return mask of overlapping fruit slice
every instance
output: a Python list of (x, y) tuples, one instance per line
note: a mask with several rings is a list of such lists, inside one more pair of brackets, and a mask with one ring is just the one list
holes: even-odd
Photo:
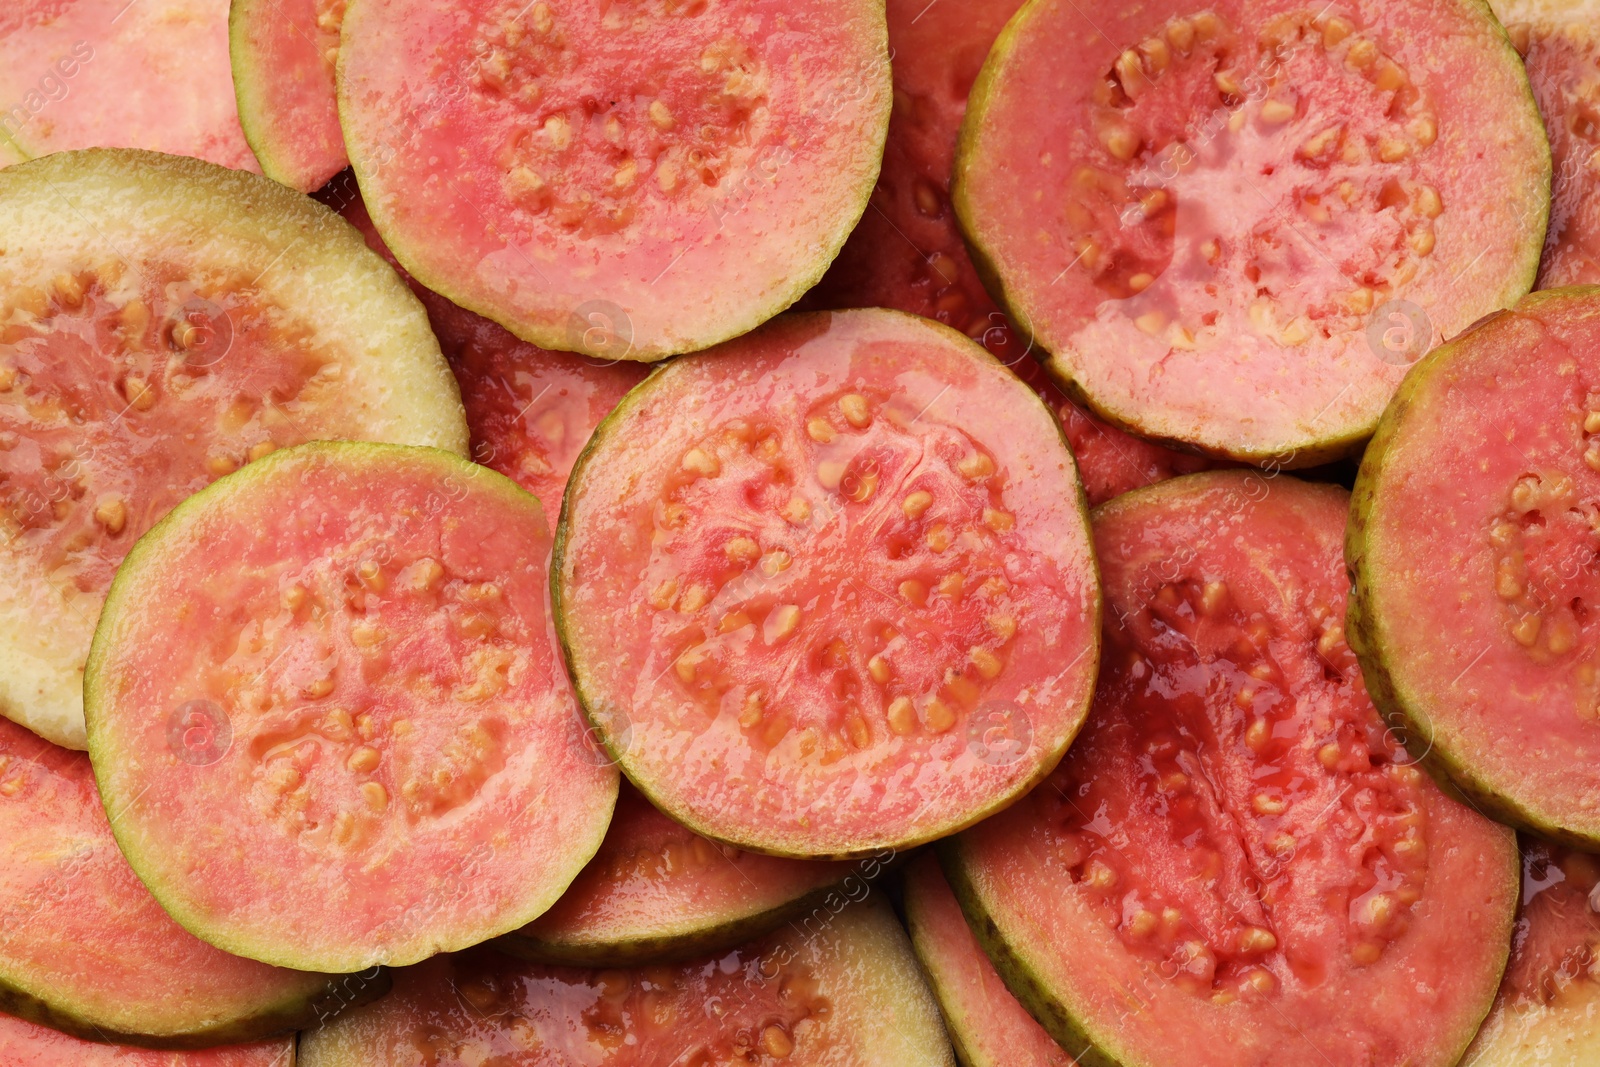
[(1519, 885), (1513, 834), (1446, 796), (1382, 727), (1343, 635), (1346, 583), (1339, 551), (1348, 498), (1342, 489), (1241, 472), (1190, 475), (1125, 495), (1095, 512), (1095, 543), (1107, 600), (1104, 666), (1089, 723), (1052, 779), (1012, 808), (950, 842), (945, 858), (953, 889), (1008, 984), (1048, 1030), (1086, 1064), (1149, 1067), (1174, 1063), (1246, 1067), (1295, 1062), (1440, 1067), (1456, 1063), (1490, 1005), (1505, 962)]
[(232, 0), (229, 16), (229, 52), (240, 125), (264, 175), (305, 193), (319, 189), (348, 165), (336, 105), (335, 73), (341, 21), (348, 0)]
[(118, 572), (97, 632), (85, 682), (91, 756), (115, 834), (132, 866), (174, 918), (199, 936), (241, 955), (282, 965), (339, 970), (408, 963), (510, 932), (543, 913), (597, 851), (615, 802), (617, 773), (588, 747), (546, 610), (549, 531), (537, 501), (504, 477), (440, 450), (326, 441), (283, 450), (202, 491), (141, 540)]
[(881, 310), (792, 316), (707, 355), (670, 364), (633, 391), (600, 429), (573, 474), (557, 544), (555, 587), (559, 623), (581, 700), (628, 776), (666, 813), (710, 838), (773, 854), (820, 857), (862, 854), (940, 837), (1003, 806), (1050, 770), (1082, 722), (1096, 669), (1098, 597), (1077, 476), (1057, 426), (1036, 395), (968, 339), (924, 319)]
[(22, 1019), (0, 1014), (0, 1060), (14, 1067), (293, 1067), (295, 1043), (292, 1037), (264, 1043), (182, 1052), (166, 1052), (83, 1040)]
[(1549, 199), (1549, 153), (1525, 73), (1485, 5), (1466, 0), (1401, 5), (1375, 0), (1304, 5), (1277, 0), (1226, 0), (1205, 6), (1173, 0), (1094, 11), (1055, 0), (1033, 0), (1007, 25), (974, 88), (955, 169), (954, 205), (995, 293), (1100, 416), (1151, 438), (1176, 440), (1214, 455), (1279, 466), (1307, 466), (1353, 452), (1370, 433), (1408, 363), (1430, 344), (1526, 293), (1534, 278)]
[(456, 388), (422, 310), (389, 269), (334, 214), (266, 179), (193, 160), (135, 151), (91, 150), (53, 156), (0, 173), (0, 231), (6, 234), (0, 269), (0, 666), (0, 711), (59, 744), (83, 748), (82, 669), (93, 628), (114, 570), (135, 540), (179, 501), (216, 478), (282, 446), (320, 437), (386, 440), (466, 450), (467, 434)]
[(823, 1064), (839, 1067), (954, 1067), (949, 1045), (903, 933), (885, 904), (861, 902), (819, 911), (805, 926), (722, 955), (678, 966), (596, 972), (518, 962), (484, 949), (434, 960), (398, 974), (394, 994), (302, 1038), (299, 1067), (355, 1067), (372, 1063), (423, 1063), (445, 1067), (491, 1064), (579, 1063), (596, 1067), (706, 1067), (718, 1064)]

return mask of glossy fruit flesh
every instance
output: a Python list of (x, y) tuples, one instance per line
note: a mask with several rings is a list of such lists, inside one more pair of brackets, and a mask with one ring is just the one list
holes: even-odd
[(1079, 727), (1094, 670), (1097, 597), (1076, 476), (1057, 427), (1032, 393), (971, 342), (928, 321), (882, 310), (791, 317), (704, 357), (673, 363), (635, 390), (601, 428), (573, 474), (558, 544), (556, 595), (563, 638), (585, 706), (629, 776), (665, 812), (706, 836), (776, 855), (823, 857), (861, 854), (941, 836), (1000, 807), (1046, 773)]
[(677, 967), (592, 971), (517, 962), (487, 950), (433, 960), (399, 974), (395, 994), (303, 1038), (299, 1067), (356, 1067), (377, 1061), (451, 1067), (492, 1063), (509, 1067), (575, 1063), (598, 1067), (707, 1067), (717, 1064), (827, 1064), (834, 1067), (950, 1067), (952, 1060), (935, 1008), (899, 927), (882, 903), (850, 903), (841, 899), (838, 912), (822, 908), (806, 929)]
[(1053, 778), (1026, 800), (953, 843), (949, 866), (956, 892), (1009, 984), (1054, 1035), (1089, 1064), (1269, 1064), (1316, 1061), (1441, 1067), (1455, 1062), (1487, 1009), (1504, 963), (1517, 886), (1512, 834), (1444, 796), (1382, 729), (1342, 635), (1345, 584), (1339, 552), (1347, 496), (1337, 488), (1240, 472), (1193, 475), (1127, 495), (1095, 512), (1095, 531), (1107, 602), (1105, 665), (1089, 725)]
[(854, 866), (762, 856), (711, 842), (660, 814), (632, 788), (624, 784), (607, 836), (598, 853), (552, 909), (529, 926), (501, 941), (504, 950), (531, 958), (588, 965), (619, 965), (708, 953), (765, 935), (807, 902), (846, 877)]
[(1593, 563), (1600, 540), (1600, 424), (1600, 289), (1540, 292), (1435, 351), (1409, 378), (1362, 463), (1347, 550), (1356, 589), (1357, 618), (1352, 633), (1376, 700), (1404, 731), (1416, 752), (1500, 817), (1581, 843), (1600, 842), (1600, 676), (1600, 627), (1590, 607), (1600, 601), (1600, 575)]
[(316, 438), (366, 438), (466, 449), (466, 429), (452, 379), (420, 309), (386, 267), (332, 214), (266, 179), (154, 153), (92, 151), (62, 154), (0, 174), (0, 223), (9, 238), (0, 284), (0, 695), (0, 710), (57, 743), (83, 748), (82, 665), (105, 590), (129, 546), (179, 501), (220, 476), (285, 445)]
[(1074, 1061), (1025, 1010), (1008, 989), (972, 933), (933, 855), (925, 854), (908, 870), (905, 886), (905, 912), (913, 945), (941, 1007), (941, 1013), (965, 1067), (1073, 1067)]
[(166, 1052), (83, 1040), (28, 1021), (0, 1014), (0, 1060), (10, 1067), (294, 1067), (294, 1039), (289, 1038), (249, 1045), (180, 1052)]
[[(1037, 0), (1007, 26), (976, 85), (956, 165), (955, 206), (998, 295), (1100, 415), (1152, 438), (1177, 440), (1217, 456), (1306, 467), (1353, 451), (1371, 431), (1408, 362), (1427, 348), (1420, 335), (1447, 336), (1526, 292), (1533, 279), (1548, 200), (1549, 154), (1521, 65), (1481, 3), (1459, 2), (1403, 8), (1372, 0), (1321, 10), (1270, 0), (1230, 0), (1202, 10), (1173, 2), (1118, 7), (1092, 16), (1076, 5)], [(1389, 351), (1390, 310), (1420, 336)]]
[(624, 9), (596, 0), (531, 7), (520, 0), (484, 0), (443, 8), (429, 0), (367, 0), (348, 13), (339, 75), (341, 120), (352, 162), (378, 228), (403, 263), (426, 285), (540, 346), (591, 352), (590, 328), (627, 338), (611, 355), (642, 361), (700, 348), (745, 332), (792, 302), (819, 277), (860, 214), (878, 170), (891, 96), (881, 8), (862, 0), (826, 0), (801, 6), (766, 0), (723, 6), (662, 1)]
[(338, 119), (335, 92), (335, 73), (340, 27), (347, 0), (233, 0), (229, 17), (229, 51), (241, 127), (265, 175), (304, 193), (317, 190), (347, 166), (347, 160)]
[(0, 133), (0, 165), (72, 149), (110, 147), (145, 149), (201, 158), (230, 168), (260, 171), (240, 128), (228, 57), (228, 0), (17, 0), (0, 9)]
[[(519, 928), (547, 909), (598, 848), (615, 799), (617, 773), (582, 744), (583, 732), (546, 615), (547, 526), (537, 501), (497, 474), (437, 450), (323, 442), (277, 453), (188, 501), (129, 554), (107, 599), (85, 683), (91, 755), (118, 841), (141, 877), (180, 923), (229, 951), (285, 965), (352, 971), (378, 963), (407, 963)], [(146, 653), (156, 634), (169, 651), (157, 670)], [(187, 724), (173, 743), (173, 716)]]

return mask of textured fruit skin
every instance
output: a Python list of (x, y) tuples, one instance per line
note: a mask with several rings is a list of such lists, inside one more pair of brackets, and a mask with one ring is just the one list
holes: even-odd
[(254, 1044), (207, 1048), (190, 1051), (161, 1051), (106, 1042), (106, 1034), (94, 1040), (81, 1039), (15, 1016), (0, 1015), (0, 1059), (10, 1067), (295, 1067), (295, 1040), (293, 1036)]
[(323, 186), (347, 165), (337, 114), (333, 65), (324, 54), (324, 48), (337, 48), (337, 26), (328, 34), (320, 23), (317, 0), (232, 0), (229, 13), (229, 51), (242, 131), (265, 176), (307, 194)]

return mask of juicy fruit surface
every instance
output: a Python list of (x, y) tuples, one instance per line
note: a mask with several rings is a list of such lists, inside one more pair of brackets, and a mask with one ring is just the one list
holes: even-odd
[(30, 0), (21, 0), (0, 10), (0, 97), (9, 109), (0, 115), (0, 164), (66, 150), (97, 147), (145, 149), (198, 157), (230, 168), (260, 171), (239, 124), (228, 57), (227, 0)]
[[(355, 444), (316, 444), (285, 451), (192, 499), (129, 556), (108, 599), (86, 680), (91, 755), (119, 842), (146, 883), (181, 923), (230, 951), (287, 965), (351, 971), (377, 963), (406, 963), (516, 929), (547, 909), (599, 846), (615, 798), (616, 772), (588, 749), (545, 611), (549, 534), (538, 503), (502, 477), (438, 451)], [(145, 653), (157, 634), (170, 650), (157, 667)]]
[(1098, 597), (1077, 479), (1057, 427), (1032, 393), (970, 341), (927, 321), (883, 310), (794, 316), (706, 356), (671, 364), (630, 395), (601, 429), (573, 475), (558, 544), (556, 593), (564, 643), (584, 705), (631, 779), (663, 810), (703, 834), (747, 848), (793, 856), (841, 856), (928, 840), (974, 821), (1024, 790), (1053, 765), (1081, 723), (1095, 670)]
[(1495, 0), (1491, 5), (1524, 60), (1551, 144), (1553, 179), (1549, 226), (1537, 285), (1541, 289), (1600, 282), (1600, 158), (1600, 49), (1600, 5), (1590, 0)]
[(1600, 918), (1590, 900), (1600, 879), (1600, 867), (1594, 857), (1523, 838), (1523, 908), (1515, 928), (1510, 959), (1496, 1004), (1462, 1062), (1463, 1067), (1506, 1067), (1534, 1063), (1552, 1067), (1580, 1067), (1594, 1062), (1600, 1051)]
[(717, 1064), (826, 1064), (841, 1067), (951, 1067), (950, 1050), (902, 933), (884, 904), (853, 903), (834, 914), (824, 910), (812, 925), (714, 957), (674, 967), (593, 971), (517, 962), (487, 950), (433, 960), (398, 975), (395, 994), (306, 1037), (301, 1046), (301, 1067), (352, 1067), (377, 1061), (451, 1067), (491, 1063), (512, 1067), (557, 1064), (590, 1067), (710, 1067)]
[(965, 1067), (1073, 1067), (1074, 1061), (1025, 1010), (1008, 989), (972, 933), (933, 855), (925, 855), (908, 871), (905, 892), (907, 922), (914, 947), (941, 1006), (941, 1012)]
[(894, 62), (895, 94), (883, 166), (869, 207), (827, 274), (801, 303), (809, 309), (888, 307), (932, 318), (972, 336), (1036, 388), (1058, 414), (1074, 452), (1091, 506), (1129, 489), (1210, 465), (1201, 458), (1179, 454), (1120, 432), (1069, 400), (1037, 365), (1028, 338), (1020, 336), (986, 292), (967, 253), (949, 200), (948, 185), (967, 94), (995, 37), (1020, 4), (1019, 0), (985, 0), (979, 3), (929, 5), (923, 0), (892, 0), (887, 6), (889, 40)]
[(662, 0), (622, 5), (583, 0), (527, 5), (519, 0), (484, 0), (445, 10), (427, 0), (365, 0), (349, 13), (340, 68), (340, 118), (372, 217), (403, 263), (427, 286), (542, 346), (585, 351), (589, 314), (599, 312), (626, 341), (617, 357), (646, 360), (705, 346), (746, 331), (789, 304), (819, 276), (858, 216), (877, 172), (890, 95), (881, 13), (860, 0), (831, 0), (797, 7), (774, 0), (751, 0), (732, 6)]
[(951, 871), (968, 912), (987, 921), (1004, 971), (1048, 1028), (1089, 1063), (1291, 1063), (1454, 1064), (1488, 1007), (1503, 968), (1517, 889), (1513, 835), (1448, 798), (1416, 767), (1377, 717), (1342, 633), (1345, 591), (1339, 548), (1347, 497), (1342, 490), (1256, 474), (1217, 473), (1191, 476), (1127, 495), (1095, 512), (1095, 541), (1107, 603), (1104, 664), (1090, 721), (1053, 778), (1023, 801), (957, 841)]
[(466, 430), (450, 377), (421, 311), (389, 273), (334, 216), (269, 182), (198, 163), (146, 153), (88, 152), (62, 155), (7, 171), (0, 181), (8, 243), (0, 302), (0, 599), (0, 709), (57, 743), (82, 748), (81, 671), (100, 604), (114, 571), (132, 544), (179, 501), (219, 477), (284, 445), (320, 438), (374, 438), (466, 449)]
[(250, 1045), (179, 1052), (153, 1050), (86, 1041), (22, 1019), (0, 1014), (0, 1058), (10, 1067), (294, 1067), (294, 1039), (290, 1038)]
[(347, 0), (233, 0), (229, 18), (230, 56), (241, 126), (264, 174), (304, 193), (320, 188), (348, 165), (336, 107), (335, 71), (340, 27)]
[(624, 782), (613, 818), (600, 850), (552, 909), (514, 937), (509, 949), (559, 961), (599, 963), (713, 951), (728, 944), (765, 934), (807, 897), (845, 878), (853, 866), (764, 856), (713, 843), (670, 820)]
[(1593, 563), (1600, 538), (1600, 366), (1592, 355), (1600, 341), (1600, 289), (1575, 289), (1533, 294), (1513, 309), (1435, 351), (1408, 382), (1362, 463), (1348, 549), (1361, 621), (1354, 632), (1373, 689), (1386, 713), (1405, 719), (1414, 749), (1505, 817), (1587, 841), (1600, 840), (1600, 675), (1600, 635), (1591, 606), (1600, 601), (1600, 576)]
[(114, 842), (86, 756), (53, 746), (12, 723), (0, 719), (0, 929), (0, 1005), (94, 1039), (120, 1034), (167, 1042), (205, 1044), (259, 1037), (314, 1020), (311, 1002), (331, 988), (328, 976), (283, 970), (228, 955), (196, 939), (170, 919), (131, 870)]
[(1012, 310), (1101, 415), (1120, 425), (1229, 457), (1303, 467), (1349, 452), (1370, 432), (1410, 359), (1428, 347), (1420, 336), (1391, 353), (1386, 331), (1393, 310), (1415, 333), (1447, 336), (1528, 291), (1548, 201), (1549, 155), (1523, 71), (1493, 19), (1475, 2), (1406, 7), (1361, 0), (1321, 8), (1276, 0), (1233, 0), (1198, 9), (1173, 3), (1122, 7), (1093, 17), (1063, 0), (1035, 0), (1009, 26), (975, 87), (956, 170), (956, 207)]

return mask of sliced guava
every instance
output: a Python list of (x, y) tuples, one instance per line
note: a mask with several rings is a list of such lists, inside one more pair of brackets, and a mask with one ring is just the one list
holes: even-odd
[(1351, 634), (1375, 700), (1420, 758), (1500, 819), (1588, 848), (1600, 843), (1600, 620), (1594, 612), (1600, 593), (1600, 288), (1583, 287), (1537, 293), (1432, 352), (1408, 377), (1364, 457), (1356, 487), (1346, 553), (1355, 586)]
[(1075, 1062), (1026, 1011), (1009, 990), (977, 942), (932, 853), (922, 855), (908, 868), (904, 884), (904, 902), (907, 924), (914, 949), (938, 1001), (959, 1061), (966, 1067), (1074, 1067)]
[(715, 952), (764, 935), (845, 880), (855, 865), (767, 857), (712, 843), (661, 814), (635, 790), (624, 783), (610, 827), (597, 855), (550, 910), (526, 928), (499, 941), (505, 951), (543, 961), (595, 966), (630, 965)]
[(1533, 92), (1544, 120), (1551, 147), (1553, 173), (1550, 217), (1537, 285), (1541, 289), (1600, 282), (1600, 124), (1600, 4), (1592, 0), (1491, 0), (1491, 5), (1526, 64)]
[(713, 5), (700, 0), (655, 0), (623, 7), (601, 0), (562, 3), (480, 0), (441, 7), (432, 0), (358, 0), (346, 14), (339, 63), (339, 110), (351, 161), (377, 227), (402, 263), (426, 286), (542, 347), (579, 351), (596, 315), (627, 340), (614, 357), (649, 361), (738, 336), (788, 306), (821, 275), (863, 210), (878, 171), (891, 98), (882, 5), (866, 0), (822, 0), (798, 6), (778, 0)]
[(485, 949), (429, 962), (398, 974), (394, 994), (301, 1038), (299, 1067), (358, 1067), (375, 1062), (432, 1064), (445, 1067), (487, 1063), (580, 1063), (594, 1067), (709, 1067), (716, 1064), (824, 1064), (835, 1067), (954, 1067), (949, 1044), (904, 934), (885, 903), (840, 898), (791, 930), (722, 955), (677, 966), (594, 971), (520, 962)]
[(415, 961), (518, 929), (546, 911), (599, 848), (616, 799), (617, 771), (588, 746), (546, 609), (550, 535), (539, 502), (503, 476), (441, 450), (325, 441), (282, 450), (195, 494), (139, 542), (118, 571), (97, 631), (85, 681), (90, 753), (114, 832), (131, 865), (175, 919), (202, 938), (237, 954), (284, 966), (339, 971)]
[(898, 312), (871, 310), (789, 316), (706, 355), (673, 362), (636, 387), (600, 427), (572, 473), (558, 537), (553, 590), (563, 643), (584, 708), (625, 773), (660, 809), (698, 833), (750, 850), (797, 857), (839, 858), (912, 845), (950, 833), (1004, 806), (1050, 771), (1082, 723), (1096, 670), (1099, 600), (1079, 482), (1058, 426), (1033, 392), (969, 339), (939, 324)]
[(82, 668), (104, 593), (127, 548), (177, 502), (217, 477), (279, 446), (321, 437), (387, 440), (467, 451), (467, 432), (456, 386), (420, 305), (353, 230), (324, 208), (266, 179), (194, 160), (130, 150), (67, 152), (0, 172), (0, 233), (6, 234), (0, 288), (0, 711), (58, 744), (83, 748)]
[(1339, 549), (1349, 495), (1337, 487), (1231, 470), (1186, 476), (1125, 495), (1095, 511), (1095, 543), (1106, 599), (1105, 662), (1089, 723), (1053, 777), (1023, 801), (947, 845), (945, 870), (975, 932), (1011, 988), (1045, 1028), (1086, 1065), (1240, 1067), (1310, 1063), (1443, 1067), (1456, 1063), (1490, 1006), (1506, 959), (1519, 887), (1514, 834), (1445, 795), (1383, 728), (1342, 634), (1347, 586)]
[(387, 976), (372, 974), (342, 978), (276, 968), (225, 953), (193, 937), (169, 918), (130, 869), (114, 841), (85, 755), (46, 743), (16, 724), (0, 719), (0, 987), (0, 1009), (89, 1039), (165, 1047), (197, 1047), (253, 1040), (312, 1024), (327, 1015), (329, 1006), (356, 998), (342, 994), (347, 985), (369, 1000), (388, 989)]
[(1094, 9), (1055, 0), (1032, 0), (1008, 25), (983, 66), (962, 133), (954, 177), (954, 205), (992, 291), (1050, 355), (1052, 367), (1098, 415), (1130, 431), (1215, 455), (1280, 467), (1306, 467), (1358, 451), (1412, 359), (1482, 315), (1514, 302), (1533, 283), (1549, 200), (1549, 151), (1523, 68), (1485, 5), (1474, 0), (1397, 7), (1386, 0), (1350, 0), (1294, 8), (1272, 0), (1235, 0), (1205, 8), (1172, 1)]
[(145, 149), (201, 158), (226, 167), (256, 171), (258, 166), (241, 130), (228, 59), (228, 0), (14, 0), (0, 7), (0, 146), (0, 164), (62, 151), (96, 147)]
[(1461, 1062), (1463, 1067), (1589, 1067), (1600, 1060), (1600, 915), (1600, 897), (1595, 891), (1600, 878), (1600, 859), (1524, 837), (1522, 911), (1516, 925), (1509, 962), (1495, 1005)]
[(340, 26), (347, 0), (232, 0), (228, 21), (232, 80), (243, 134), (266, 176), (305, 193), (319, 189), (348, 165), (336, 105), (335, 72)]
[(84, 1040), (26, 1020), (0, 1013), (0, 1061), (11, 1067), (295, 1067), (295, 1039), (291, 1037), (248, 1045), (179, 1052), (162, 1051)]

